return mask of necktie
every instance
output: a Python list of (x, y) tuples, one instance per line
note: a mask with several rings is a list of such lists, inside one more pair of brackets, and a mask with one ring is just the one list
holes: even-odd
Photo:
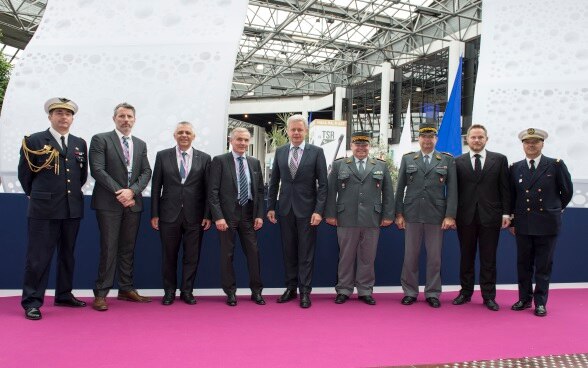
[(430, 155), (425, 155), (424, 158), (425, 167), (428, 168), (430, 163), (429, 156)]
[(130, 162), (130, 147), (128, 142), (129, 138), (130, 137), (124, 136), (122, 138), (123, 148), (123, 152), (125, 160), (126, 165), (129, 166)]
[(535, 174), (534, 173), (536, 169), (535, 165), (535, 161), (533, 160), (528, 161), (530, 162), (530, 170), (531, 174)]
[(67, 154), (67, 150), (68, 150), (65, 140), (65, 136), (61, 136), (61, 142), (62, 148), (65, 153), (66, 154)]
[(289, 163), (289, 167), (291, 175), (294, 178), (296, 174), (298, 166), (298, 155), (299, 147), (296, 146), (292, 148), (292, 153), (291, 158)]
[(243, 206), (247, 203), (248, 199), (248, 185), (243, 162), (243, 158), (242, 156), (237, 158), (239, 162), (239, 179), (238, 177), (239, 185), (239, 194), (238, 199), (239, 205)]
[(186, 177), (186, 171), (185, 167), (186, 163), (185, 159), (187, 154), (186, 152), (181, 152), (182, 157), (181, 160), (180, 168), (179, 172), (180, 172), (181, 179), (185, 179)]
[(360, 175), (363, 175), (365, 171), (364, 162), (365, 161), (361, 160), (359, 162), (359, 167), (358, 171)]
[(475, 153), (474, 158), (475, 156), (474, 172), (476, 175), (480, 175), (482, 170), (481, 163), (481, 155)]

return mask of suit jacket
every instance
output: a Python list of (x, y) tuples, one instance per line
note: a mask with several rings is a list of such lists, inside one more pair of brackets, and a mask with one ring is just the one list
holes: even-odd
[(128, 173), (121, 144), (118, 134), (114, 131), (97, 134), (92, 137), (89, 154), (90, 162), (90, 172), (95, 181), (91, 205), (92, 209), (116, 211), (124, 208), (116, 198), (115, 192), (121, 189), (128, 188), (134, 192), (135, 205), (130, 208), (132, 212), (139, 212), (143, 210), (142, 201), (142, 192), (148, 184), (152, 172), (148, 161), (146, 142), (132, 135), (133, 146), (132, 173), (129, 186)]
[[(289, 168), (288, 158), (290, 149), (289, 143), (276, 149), (268, 191), (268, 210), (277, 210), (280, 215), (285, 216), (292, 210), (297, 218), (311, 217), (312, 213), (317, 213), (322, 216), (325, 207), (327, 195), (327, 167), (323, 149), (311, 144), (306, 144), (295, 177), (292, 178)], [(279, 200), (276, 207), (279, 187)]]
[(157, 152), (152, 180), (151, 193), (151, 218), (159, 217), (161, 221), (174, 223), (183, 207), (185, 219), (190, 223), (201, 223), (204, 218), (210, 218), (208, 207), (207, 192), (211, 158), (208, 154), (192, 148), (192, 160), (190, 170), (183, 185), (182, 183), (177, 161), (177, 147)]
[(453, 156), (435, 150), (432, 154), (431, 162), (428, 168), (424, 166), (422, 152), (412, 152), (404, 155), (401, 161), (396, 196), (396, 214), (402, 214), (407, 222), (434, 224), (441, 224), (445, 217), (455, 218), (457, 210), (457, 181), (455, 163)]
[[(223, 219), (230, 221), (235, 219), (235, 209), (238, 202), (238, 181), (235, 164), (232, 152), (213, 157), (210, 169), (210, 178), (208, 196), (210, 210), (213, 221)], [(251, 156), (246, 156), (247, 163), (251, 180), (251, 190), (253, 205), (253, 218), (263, 218), (264, 202), (264, 194), (263, 177), (259, 160)]]
[(510, 215), (510, 190), (508, 164), (506, 156), (486, 150), (486, 158), (480, 175), (475, 175), (469, 152), (459, 156), (455, 159), (458, 181), (458, 194), (457, 225), (470, 225), (474, 219), (474, 215), (477, 208), (481, 225), (501, 227), (503, 214)]
[(571, 200), (573, 193), (573, 186), (570, 174), (563, 161), (542, 156), (534, 174), (531, 173), (526, 160), (518, 161), (511, 166), (511, 188), (512, 194), (511, 205), (514, 210), (514, 217), (512, 226), (514, 226), (517, 234), (526, 235), (555, 235), (559, 233), (561, 222), (561, 214)]
[[(86, 182), (88, 173), (87, 152), (86, 142), (81, 138), (69, 134), (67, 145), (67, 155), (48, 129), (25, 138), (25, 143), (29, 150), (41, 150), (45, 147), (52, 147), (52, 152), (58, 151), (59, 172), (55, 170), (54, 163), (50, 168), (46, 168), (34, 173), (30, 168), (22, 148), (21, 149), (18, 171), (18, 177), (25, 194), (30, 197), (28, 208), (28, 217), (42, 219), (52, 219), (83, 218), (84, 206), (82, 187)], [(51, 154), (37, 155), (30, 153), (29, 158), (34, 166), (42, 166)]]
[(367, 159), (364, 174), (360, 175), (353, 157), (335, 160), (328, 178), (328, 194), (325, 212), (325, 218), (337, 218), (337, 226), (346, 227), (379, 227), (383, 219), (394, 220), (394, 191), (390, 174), (385, 162), (371, 158)]

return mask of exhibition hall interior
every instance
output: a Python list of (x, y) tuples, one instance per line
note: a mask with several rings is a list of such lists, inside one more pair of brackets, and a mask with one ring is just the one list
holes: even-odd
[(180, 365), (199, 366), (360, 367), (588, 367), (588, 267), (584, 225), (588, 220), (588, 166), (585, 162), (588, 121), (588, 9), (583, 1), (511, 0), (0, 0), (0, 279), (0, 367), (104, 367)]

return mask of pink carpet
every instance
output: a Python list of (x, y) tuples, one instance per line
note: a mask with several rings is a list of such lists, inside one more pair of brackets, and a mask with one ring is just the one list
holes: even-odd
[(149, 305), (110, 300), (110, 310), (101, 314), (88, 307), (80, 309), (53, 307), (51, 298), (47, 298), (42, 321), (29, 321), (25, 319), (17, 297), (0, 297), (0, 367), (159, 367), (192, 366), (214, 367), (229, 366), (252, 367), (355, 367), (421, 364), (588, 352), (588, 289), (563, 289), (551, 291), (547, 318), (534, 317), (531, 310), (516, 312), (510, 310), (510, 305), (517, 299), (515, 291), (499, 291), (497, 300), (502, 308), (499, 312), (490, 312), (482, 306), (478, 293), (468, 305), (454, 306), (450, 303), (456, 292), (444, 293), (441, 299), (443, 306), (437, 310), (431, 308), (420, 298), (417, 304), (407, 307), (399, 304), (401, 294), (374, 294), (379, 304), (370, 307), (358, 301), (355, 296), (344, 305), (336, 305), (332, 302), (334, 295), (313, 295), (313, 307), (303, 311), (295, 301), (282, 305), (275, 303), (276, 296), (267, 296), (267, 306), (257, 306), (246, 297), (239, 297), (239, 305), (233, 308), (226, 306), (222, 297), (199, 297), (197, 306), (189, 306), (178, 301), (168, 308), (159, 304), (159, 298)]

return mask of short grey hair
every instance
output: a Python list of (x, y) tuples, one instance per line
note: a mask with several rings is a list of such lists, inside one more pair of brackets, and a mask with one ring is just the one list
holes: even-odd
[(239, 133), (248, 133), (251, 138), (251, 134), (250, 132), (247, 128), (241, 127), (237, 127), (233, 129), (230, 134), (230, 139), (232, 140), (234, 139), (236, 134)]
[(287, 129), (289, 128), (291, 123), (301, 121), (299, 122), (303, 122), (306, 128), (308, 126), (308, 122), (305, 116), (301, 114), (294, 114), (296, 115), (291, 115), (287, 120), (286, 125)]
[(194, 130), (193, 124), (189, 122), (186, 121), (183, 121), (179, 122), (176, 126), (176, 128), (181, 125), (188, 126)]
[(129, 109), (133, 111), (133, 116), (137, 116), (136, 115), (135, 107), (130, 104), (126, 102), (122, 102), (115, 106), (114, 110), (114, 114), (113, 117), (116, 117), (118, 109), (122, 108)]

